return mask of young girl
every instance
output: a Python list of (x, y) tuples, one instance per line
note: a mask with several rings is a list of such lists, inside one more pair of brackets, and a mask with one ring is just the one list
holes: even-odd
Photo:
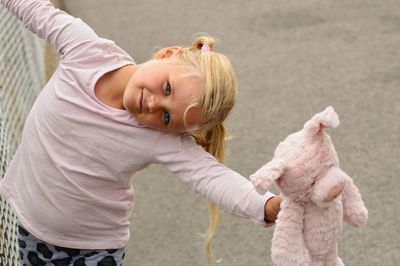
[(225, 137), (223, 122), (233, 106), (237, 84), (232, 67), (227, 57), (213, 51), (214, 39), (200, 36), (190, 47), (171, 46), (159, 50), (152, 60), (137, 65), (130, 56), (109, 40), (98, 37), (88, 25), (62, 11), (55, 9), (47, 0), (0, 0), (2, 4), (18, 17), (30, 30), (53, 45), (60, 55), (60, 64), (38, 97), (26, 121), (21, 143), (0, 185), (0, 194), (10, 203), (19, 219), (21, 259), (23, 265), (85, 265), (121, 265), (125, 248), (129, 239), (129, 219), (134, 205), (133, 174), (151, 164), (162, 164), (189, 186), (229, 213), (245, 217), (264, 225), (275, 220), (279, 210), (280, 198), (270, 193), (260, 197), (247, 179), (221, 164)]

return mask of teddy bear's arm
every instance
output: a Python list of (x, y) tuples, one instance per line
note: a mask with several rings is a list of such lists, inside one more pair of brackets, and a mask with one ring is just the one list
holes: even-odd
[(283, 265), (287, 266), (308, 265), (311, 263), (311, 258), (308, 250), (305, 244), (303, 233), (303, 228), (304, 208), (299, 204), (294, 202), (288, 198), (285, 198), (281, 204), (281, 209), (279, 213), (272, 241), (271, 254), (274, 265)]
[(275, 181), (282, 175), (284, 170), (284, 166), (281, 162), (281, 161), (277, 159), (274, 159), (269, 162), (260, 168), (254, 173), (250, 175), (250, 179), (253, 185), (257, 191), (261, 194), (265, 194), (268, 190), (271, 184)]
[(345, 185), (344, 189), (342, 193), (343, 211), (344, 221), (356, 227), (362, 226), (366, 224), (368, 217), (368, 211), (364, 204), (363, 199), (362, 201), (361, 195), (358, 189), (354, 184), (352, 179), (350, 177)]

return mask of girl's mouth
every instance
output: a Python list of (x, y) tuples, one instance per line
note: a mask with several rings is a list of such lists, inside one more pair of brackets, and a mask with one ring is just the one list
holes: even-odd
[(142, 88), (139, 94), (138, 104), (140, 112), (142, 112), (143, 108), (143, 90)]

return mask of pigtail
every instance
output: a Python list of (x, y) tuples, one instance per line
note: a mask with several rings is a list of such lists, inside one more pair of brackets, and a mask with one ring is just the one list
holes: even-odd
[[(223, 123), (234, 105), (237, 89), (237, 82), (235, 73), (229, 59), (224, 55), (214, 50), (215, 39), (209, 36), (198, 36), (191, 46), (182, 48), (176, 57), (185, 65), (194, 70), (193, 72), (202, 80), (203, 93), (199, 100), (190, 103), (189, 108), (198, 107), (201, 112), (201, 122), (199, 126), (191, 129), (189, 125), (185, 124), (189, 134), (192, 134), (198, 144), (222, 163), (224, 158), (224, 152), (226, 136), (225, 130)], [(208, 261), (208, 265), (212, 265), (211, 242), (216, 232), (221, 214), (220, 208), (215, 203), (209, 203), (208, 207), (209, 211), (209, 226), (205, 242), (205, 249)]]
[[(223, 124), (217, 124), (210, 130), (204, 135), (194, 135), (196, 142), (200, 145), (209, 153), (215, 157), (218, 161), (222, 163), (224, 159), (224, 154), (226, 138), (226, 132), (225, 128)], [(210, 202), (208, 203), (209, 221), (209, 225), (206, 237), (205, 244), (205, 250), (207, 255), (208, 265), (212, 265), (212, 259), (211, 244), (212, 240), (216, 233), (221, 216), (222, 213), (221, 210), (215, 203)]]
[(206, 151), (215, 157), (218, 161), (222, 163), (224, 159), (224, 152), (225, 146), (226, 132), (225, 128), (223, 124), (218, 124), (214, 126), (204, 134), (194, 134), (195, 139), (197, 143), (197, 144), (201, 145)]
[[(213, 47), (215, 43), (216, 42), (214, 38), (207, 36), (201, 36), (197, 38), (192, 44), (191, 50), (199, 50), (205, 52), (214, 50), (213, 49)], [(204, 49), (204, 47), (207, 47), (211, 49), (207, 50), (209, 49)]]
[(208, 204), (209, 220), (209, 225), (205, 242), (204, 247), (206, 252), (208, 264), (210, 266), (212, 265), (212, 256), (211, 243), (216, 233), (221, 217), (222, 212), (220, 208), (214, 203), (209, 202)]

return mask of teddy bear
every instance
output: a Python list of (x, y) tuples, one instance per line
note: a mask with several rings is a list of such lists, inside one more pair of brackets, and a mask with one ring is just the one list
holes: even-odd
[(331, 266), (345, 265), (338, 255), (338, 245), (343, 228), (343, 220), (353, 226), (358, 227), (365, 225), (368, 218), (368, 213), (358, 189), (351, 178), (339, 167), (339, 160), (330, 137), (324, 129), (339, 126), (339, 118), (333, 107), (329, 106), (323, 111), (314, 115), (310, 120), (305, 123), (303, 129), (288, 136), (284, 141), (279, 144), (274, 153), (273, 159), (250, 176), (251, 181), (259, 193), (264, 194), (274, 182), (282, 197), (281, 208), (277, 218), (271, 246), (271, 257), (274, 265), (290, 266), (295, 265), (314, 266), (318, 265)]

